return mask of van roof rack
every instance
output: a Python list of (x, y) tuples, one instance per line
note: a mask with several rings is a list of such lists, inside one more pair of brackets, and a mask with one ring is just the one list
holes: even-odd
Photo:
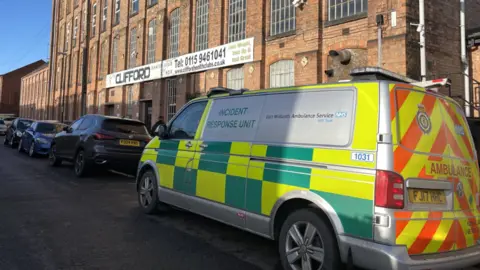
[(228, 94), (231, 96), (236, 95), (240, 95), (249, 90), (244, 88), (238, 89), (234, 89), (223, 87), (214, 87), (210, 89), (211, 90), (207, 93), (207, 97), (210, 97), (214, 95), (224, 94)]
[(382, 80), (397, 81), (407, 83), (413, 83), (418, 82), (407, 77), (390, 71), (382, 68), (376, 67), (359, 67), (357, 68), (353, 68), (350, 73), (352, 77), (352, 81), (363, 81)]

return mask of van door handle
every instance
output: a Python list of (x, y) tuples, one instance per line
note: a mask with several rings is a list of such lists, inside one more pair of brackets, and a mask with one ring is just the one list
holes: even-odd
[(208, 147), (208, 145), (203, 143), (201, 145), (200, 143), (200, 148), (203, 149)]
[(192, 147), (192, 145), (191, 141), (188, 141), (185, 145), (185, 147), (190, 148)]

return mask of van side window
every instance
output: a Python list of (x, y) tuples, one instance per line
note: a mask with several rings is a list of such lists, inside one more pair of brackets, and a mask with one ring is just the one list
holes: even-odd
[(203, 101), (201, 102), (197, 102), (190, 105), (186, 108), (174, 119), (169, 128), (168, 137), (171, 139), (193, 139), (197, 130), (200, 121), (206, 106), (207, 101)]

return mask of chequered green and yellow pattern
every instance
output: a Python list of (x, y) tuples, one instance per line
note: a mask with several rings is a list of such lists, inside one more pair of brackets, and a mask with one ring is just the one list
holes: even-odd
[[(372, 238), (373, 193), (375, 177), (374, 173), (362, 173), (328, 169), (324, 165), (332, 165), (359, 168), (375, 169), (375, 162), (363, 162), (351, 160), (352, 149), (375, 153), (378, 113), (378, 83), (361, 83), (357, 85), (357, 99), (362, 99), (357, 106), (353, 140), (349, 149), (315, 148), (267, 145), (242, 142), (202, 142), (198, 131), (195, 140), (189, 140), (194, 146), (188, 149), (184, 146), (187, 141), (169, 140), (159, 141), (157, 137), (150, 143), (144, 153), (142, 161), (155, 159), (160, 176), (159, 183), (162, 187), (172, 189), (182, 193), (221, 203), (253, 213), (270, 216), (273, 207), (278, 199), (292, 190), (309, 190), (319, 195), (333, 207), (340, 219), (346, 233), (365, 238)], [(199, 130), (203, 130), (206, 112), (200, 122)], [(211, 104), (209, 100), (207, 111)], [(205, 149), (200, 146), (206, 144)]]

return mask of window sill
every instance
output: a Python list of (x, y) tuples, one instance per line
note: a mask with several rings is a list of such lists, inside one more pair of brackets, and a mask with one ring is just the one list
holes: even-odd
[(324, 27), (329, 27), (354, 21), (366, 18), (368, 17), (368, 13), (367, 12), (363, 12), (355, 15), (350, 16), (335, 20), (331, 21), (328, 21), (324, 22)]
[(128, 16), (131, 18), (139, 14), (139, 12), (137, 11), (134, 13), (132, 13)]
[(147, 7), (147, 9), (149, 9), (154, 6), (158, 4), (158, 1), (157, 3), (149, 4)]
[(279, 34), (277, 34), (273, 36), (269, 35), (266, 39), (266, 41), (272, 41), (274, 40), (283, 38), (291, 36), (296, 35), (296, 30), (293, 30)]

